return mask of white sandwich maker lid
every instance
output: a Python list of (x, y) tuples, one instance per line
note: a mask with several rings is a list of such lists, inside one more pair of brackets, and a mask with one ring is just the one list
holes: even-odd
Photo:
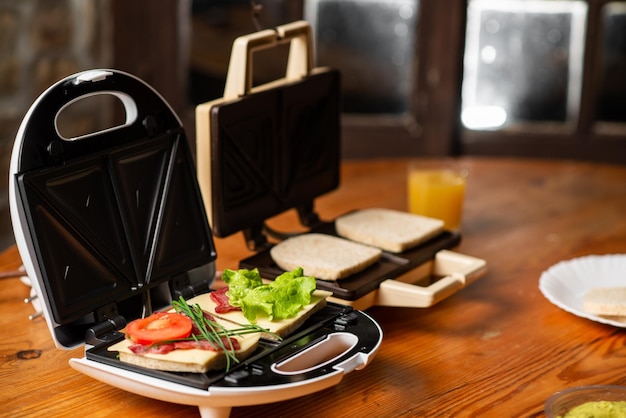
[[(70, 360), (72, 367), (103, 382), (141, 395), (182, 404), (198, 405), (203, 416), (228, 416), (231, 407), (279, 401), (307, 394), (337, 384), (347, 372), (364, 367), (378, 350), (383, 334), (377, 323), (364, 313), (343, 305), (331, 303), (280, 344), (263, 343), (254, 355), (227, 372), (189, 373), (160, 372), (122, 363), (106, 348), (124, 336), (120, 331), (128, 321), (167, 307), (180, 296), (187, 298), (209, 291), (214, 278), (216, 253), (183, 126), (171, 108), (155, 90), (134, 76), (116, 70), (103, 69), (82, 72), (66, 78), (53, 85), (36, 100), (24, 118), (14, 144), (9, 175), (10, 203), (14, 233), (26, 272), (38, 297), (46, 321), (57, 348), (72, 348), (86, 344), (86, 357)], [(75, 138), (63, 138), (57, 126), (58, 115), (70, 105), (96, 94), (114, 95), (124, 104), (125, 124)]]

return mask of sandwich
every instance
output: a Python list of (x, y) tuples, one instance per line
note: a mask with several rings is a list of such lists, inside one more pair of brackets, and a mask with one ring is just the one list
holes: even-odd
[(302, 276), (302, 268), (280, 275), (274, 282), (264, 283), (256, 269), (235, 271), (226, 270), (223, 275), (229, 286), (220, 290), (197, 296), (186, 301), (182, 299), (172, 302), (173, 309), (167, 312), (158, 312), (148, 317), (130, 322), (124, 329), (126, 338), (107, 349), (118, 352), (120, 361), (152, 369), (179, 372), (204, 373), (211, 370), (229, 369), (235, 364), (247, 358), (256, 351), (261, 338), (278, 340), (294, 331), (311, 315), (324, 307), (330, 292), (316, 291), (315, 278)]
[(289, 238), (277, 244), (270, 249), (270, 255), (272, 259), (281, 269), (288, 271), (298, 267), (302, 267), (304, 274), (315, 277), (319, 279), (332, 281), (342, 279), (365, 269), (378, 261), (383, 253), (380, 249), (354, 242), (338, 237), (317, 233), (307, 233)]
[(441, 233), (445, 227), (442, 220), (389, 209), (371, 208), (356, 211), (339, 217), (335, 220), (335, 227), (338, 235), (349, 240), (376, 247), (389, 252), (400, 253), (412, 248)]
[(626, 287), (600, 287), (588, 289), (583, 298), (583, 308), (585, 312), (595, 315), (607, 317), (622, 320), (626, 319)]
[(211, 336), (207, 338), (202, 336), (202, 331), (196, 334), (192, 333), (193, 324), (188, 325), (189, 331), (175, 338), (167, 337), (167, 333), (148, 339), (136, 336), (132, 329), (138, 322), (143, 330), (153, 328), (157, 335), (171, 327), (178, 328), (182, 318), (189, 319), (186, 315), (176, 312), (166, 313), (156, 313), (148, 317), (131, 322), (126, 330), (127, 338), (109, 347), (108, 351), (117, 351), (120, 361), (151, 369), (176, 372), (204, 373), (210, 370), (230, 369), (232, 365), (250, 356), (257, 348), (260, 337), (260, 332), (246, 333), (248, 329), (243, 329), (231, 323), (214, 318), (208, 318), (204, 326)]

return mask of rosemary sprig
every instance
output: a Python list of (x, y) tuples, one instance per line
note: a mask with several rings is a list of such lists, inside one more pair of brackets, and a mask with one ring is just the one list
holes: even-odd
[[(212, 321), (205, 317), (202, 309), (198, 304), (189, 305), (182, 296), (177, 300), (172, 301), (172, 305), (175, 311), (189, 317), (194, 323), (199, 331), (200, 335), (193, 335), (189, 338), (197, 341), (201, 339), (209, 342), (213, 345), (224, 351), (226, 358), (226, 372), (230, 371), (231, 363), (238, 363), (239, 361), (235, 354), (235, 350), (230, 342), (229, 337), (261, 332), (269, 332), (269, 330), (253, 324), (244, 325), (239, 328), (228, 329), (216, 322)], [(223, 340), (224, 336), (228, 342), (226, 345)]]

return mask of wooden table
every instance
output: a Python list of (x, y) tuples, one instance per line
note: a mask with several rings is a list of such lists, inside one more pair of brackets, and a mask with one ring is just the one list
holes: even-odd
[[(367, 310), (384, 328), (384, 341), (374, 361), (364, 369), (347, 374), (339, 385), (312, 395), (279, 403), (233, 409), (231, 417), (348, 417), (400, 417), (427, 416), (524, 417), (543, 416), (543, 403), (552, 393), (570, 387), (589, 384), (626, 384), (626, 334), (623, 330), (576, 317), (549, 303), (537, 289), (540, 273), (559, 261), (590, 254), (626, 253), (626, 167), (566, 162), (468, 158), (462, 160), (470, 170), (462, 228), (463, 240), (457, 251), (487, 260), (489, 272), (482, 278), (434, 307), (423, 309), (373, 307)], [(0, 279), (0, 331), (4, 337), (0, 347), (0, 416), (107, 416), (178, 417), (199, 416), (196, 408), (152, 400), (113, 388), (78, 373), (67, 364), (70, 358), (83, 356), (82, 350), (65, 351), (55, 349), (43, 319), (27, 320), (33, 309), (22, 301), (30, 292), (18, 279)], [(341, 188), (317, 201), (316, 210), (326, 220), (353, 209), (375, 206), (405, 210), (406, 160), (345, 162)], [(217, 241), (219, 269), (237, 267), (238, 260), (250, 254), (240, 234)], [(21, 264), (14, 247), (0, 256), (1, 270), (13, 270)], [(296, 217), (289, 213), (275, 221), (277, 227), (292, 228)]]

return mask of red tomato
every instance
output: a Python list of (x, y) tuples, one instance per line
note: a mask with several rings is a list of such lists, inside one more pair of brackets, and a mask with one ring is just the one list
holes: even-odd
[(135, 343), (149, 345), (159, 342), (179, 339), (188, 337), (191, 333), (192, 327), (192, 320), (183, 314), (173, 313), (157, 312), (148, 317), (132, 321), (126, 326), (126, 331), (129, 336)]

